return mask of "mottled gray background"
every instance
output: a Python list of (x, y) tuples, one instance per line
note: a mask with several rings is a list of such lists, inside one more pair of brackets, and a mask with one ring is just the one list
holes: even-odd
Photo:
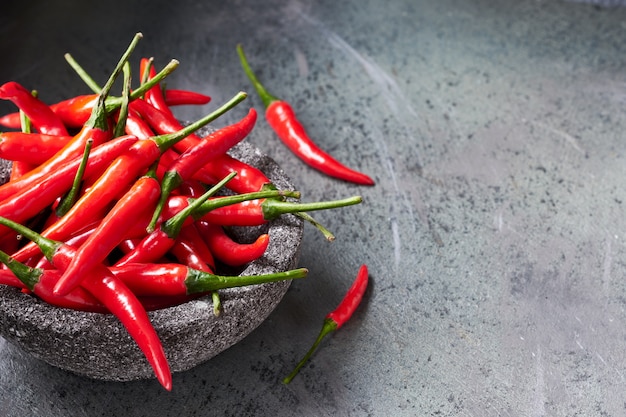
[[(363, 194), (363, 205), (317, 215), (337, 236), (337, 242), (327, 244), (313, 228), (306, 228), (301, 264), (311, 269), (309, 279), (295, 283), (269, 319), (241, 343), (191, 371), (175, 375), (173, 392), (165, 393), (154, 380), (121, 384), (92, 381), (43, 365), (0, 339), (0, 415), (12, 416), (369, 416), (626, 416), (624, 395), (626, 367), (626, 232), (625, 203), (626, 9), (574, 2), (521, 0), (263, 1), (142, 1), (126, 2), (4, 2), (0, 22), (0, 82), (17, 79), (51, 102), (87, 91), (64, 63), (63, 52), (71, 52), (98, 80), (106, 77), (111, 65), (136, 31), (145, 33), (137, 54), (157, 57), (157, 65), (176, 57), (182, 64), (168, 85), (204, 91), (220, 103), (242, 88), (251, 90), (237, 63), (235, 44), (243, 41), (251, 61), (272, 91), (292, 101), (319, 144), (342, 160), (373, 175), (377, 187), (363, 188), (328, 179), (300, 164), (261, 121), (249, 141), (272, 155), (289, 173), (307, 201)], [(326, 342), (290, 386), (279, 383), (312, 342), (325, 314), (336, 305), (362, 262), (370, 266), (372, 285), (354, 319)], [(180, 117), (193, 120), (208, 109), (178, 109)], [(0, 103), (2, 113), (13, 109), (7, 103)], [(254, 94), (248, 102), (261, 106)]]

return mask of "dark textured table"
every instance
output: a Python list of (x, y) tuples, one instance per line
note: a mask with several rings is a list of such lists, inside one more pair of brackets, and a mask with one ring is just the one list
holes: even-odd
[[(220, 104), (242, 88), (253, 93), (238, 64), (234, 46), (241, 41), (260, 76), (275, 93), (295, 103), (301, 117), (319, 143), (338, 158), (374, 176), (377, 185), (368, 189), (329, 179), (303, 165), (279, 143), (262, 120), (249, 141), (267, 152), (288, 172), (307, 201), (361, 194), (364, 204), (316, 216), (338, 236), (334, 243), (326, 243), (318, 232), (307, 225), (300, 265), (310, 268), (310, 278), (294, 283), (271, 316), (243, 341), (204, 364), (174, 376), (174, 390), (168, 394), (153, 380), (124, 383), (94, 381), (48, 366), (0, 338), (0, 416), (295, 416), (617, 416), (626, 414), (623, 397), (626, 369), (626, 186), (626, 117), (626, 74), (625, 9), (562, 1), (308, 1), (199, 1), (23, 2), (3, 1), (0, 17), (0, 82), (16, 80), (35, 90), (49, 103), (88, 91), (66, 64), (62, 54), (69, 52), (101, 81), (136, 31), (145, 34), (135, 56), (154, 56), (161, 67), (173, 57), (182, 63), (167, 85), (201, 90)], [(337, 304), (362, 262), (369, 265), (372, 283), (363, 304), (351, 322), (326, 341), (311, 362), (288, 387), (279, 383), (315, 338), (324, 315)], [(206, 113), (207, 108), (179, 108), (176, 114), (190, 120)], [(9, 103), (1, 102), (0, 114), (14, 110)], [(252, 93), (249, 102), (260, 108), (260, 100)]]

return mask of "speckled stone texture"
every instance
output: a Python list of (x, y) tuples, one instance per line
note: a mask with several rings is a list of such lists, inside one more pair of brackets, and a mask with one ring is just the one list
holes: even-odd
[[(15, 289), (1, 286), (0, 291), (0, 335), (49, 364), (96, 379), (122, 381), (152, 378), (154, 373), (147, 361), (125, 329), (114, 316), (73, 311), (54, 307)], [(173, 307), (149, 313), (153, 323), (161, 339), (173, 372), (187, 370), (211, 358), (241, 340), (265, 320), (280, 301), (290, 285), (289, 281), (219, 291), (224, 309), (221, 317), (215, 317), (210, 296)], [(265, 255), (245, 268), (241, 274), (246, 275), (269, 273), (297, 267), (303, 230), (302, 220), (288, 214), (269, 224), (270, 244)], [(261, 169), (280, 189), (293, 189), (287, 176), (273, 160), (248, 144), (242, 143), (232, 150), (233, 155)], [(252, 240), (261, 230), (258, 228), (238, 231), (242, 240)], [(8, 165), (4, 162), (0, 169), (1, 178), (7, 178)]]

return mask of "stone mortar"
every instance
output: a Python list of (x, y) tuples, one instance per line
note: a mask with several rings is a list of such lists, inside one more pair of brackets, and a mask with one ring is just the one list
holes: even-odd
[[(113, 315), (81, 312), (51, 306), (14, 288), (0, 286), (0, 335), (34, 356), (54, 366), (96, 379), (118, 381), (154, 378), (153, 370), (125, 329)], [(185, 371), (211, 358), (241, 340), (265, 320), (281, 300), (290, 285), (290, 281), (220, 290), (223, 312), (219, 318), (213, 315), (211, 296), (203, 297), (188, 303), (148, 313), (161, 339), (173, 372)], [(247, 275), (275, 272), (295, 268), (298, 262), (303, 231), (303, 223), (297, 216), (285, 215), (269, 224), (270, 244), (264, 256), (247, 266), (240, 274)], [(244, 142), (232, 149), (232, 155), (262, 170), (280, 189), (293, 189), (291, 182), (276, 163), (257, 149)], [(252, 241), (263, 228), (243, 229), (238, 230), (238, 239)], [(3, 161), (0, 167), (0, 180), (6, 181), (11, 164)]]

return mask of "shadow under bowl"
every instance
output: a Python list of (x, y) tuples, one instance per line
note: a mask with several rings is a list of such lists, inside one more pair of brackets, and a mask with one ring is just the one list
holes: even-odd
[[(100, 380), (123, 381), (154, 378), (153, 370), (127, 331), (113, 315), (76, 311), (52, 306), (15, 288), (0, 285), (0, 336), (46, 363), (85, 376)], [(215, 317), (210, 295), (177, 306), (149, 312), (149, 316), (163, 344), (172, 372), (186, 371), (206, 361), (240, 341), (262, 323), (276, 307), (288, 289), (290, 281), (272, 283), (229, 289), (219, 291), (224, 313)], [(269, 231), (270, 243), (266, 253), (259, 259), (246, 266), (240, 275), (254, 275), (283, 271), (297, 267), (303, 232), (303, 221), (294, 215), (284, 215), (266, 225), (265, 231)], [(260, 169), (281, 189), (293, 189), (292, 184), (280, 167), (269, 157), (244, 141), (229, 152), (234, 156)], [(255, 228), (241, 228), (241, 239), (253, 240), (260, 231)]]

